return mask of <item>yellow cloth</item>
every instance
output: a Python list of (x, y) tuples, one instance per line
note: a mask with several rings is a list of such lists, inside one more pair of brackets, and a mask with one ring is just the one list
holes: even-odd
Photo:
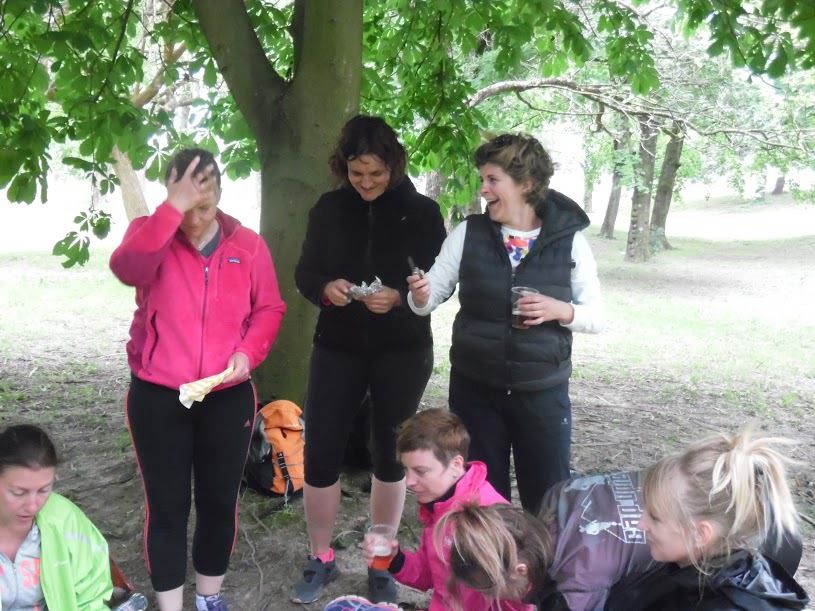
[(195, 401), (202, 401), (209, 392), (215, 387), (222, 383), (224, 379), (230, 375), (233, 371), (233, 367), (229, 367), (220, 373), (201, 379), (183, 384), (179, 388), (179, 400), (185, 407), (189, 409)]

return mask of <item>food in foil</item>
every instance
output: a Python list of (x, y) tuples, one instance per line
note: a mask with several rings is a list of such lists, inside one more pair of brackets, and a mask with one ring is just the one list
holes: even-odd
[(381, 290), (383, 286), (381, 281), (377, 276), (369, 285), (364, 281), (359, 285), (352, 285), (348, 290), (347, 294), (350, 299), (360, 299), (372, 295)]

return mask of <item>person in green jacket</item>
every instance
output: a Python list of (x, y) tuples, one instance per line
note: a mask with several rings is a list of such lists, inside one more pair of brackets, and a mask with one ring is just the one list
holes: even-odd
[(112, 596), (112, 584), (107, 543), (99, 531), (75, 504), (52, 491), (58, 461), (54, 444), (43, 430), (33, 425), (16, 425), (5, 428), (0, 434), (0, 596), (3, 611), (109, 611), (106, 603)]

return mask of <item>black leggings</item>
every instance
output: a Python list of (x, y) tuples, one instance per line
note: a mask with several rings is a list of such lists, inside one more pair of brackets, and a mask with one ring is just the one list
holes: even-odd
[(568, 392), (568, 382), (541, 391), (521, 392), (491, 388), (452, 371), (450, 379), (449, 408), (462, 419), (471, 437), (469, 459), (486, 462), (489, 482), (506, 499), (511, 501), (510, 468), (510, 451), (513, 456), (520, 500), (524, 509), (534, 514), (538, 512), (544, 493), (554, 484), (569, 477), (571, 429), (571, 405)]
[(171, 590), (183, 585), (186, 578), (187, 546), (187, 526), (191, 505), (191, 478), (195, 489), (196, 523), (192, 548), (193, 567), (201, 575), (216, 576), (225, 574), (237, 531), (237, 496), (255, 417), (255, 393), (250, 381), (208, 395), (202, 403), (195, 402), (189, 410), (178, 401), (178, 391), (132, 378), (126, 408), (128, 420), (145, 491), (145, 556), (153, 588), (157, 591)]
[(305, 480), (309, 485), (322, 488), (332, 485), (338, 480), (341, 464), (353, 421), (367, 390), (370, 389), (372, 408), (371, 419), (373, 474), (382, 482), (395, 482), (402, 479), (404, 471), (395, 453), (396, 428), (405, 420), (415, 413), (432, 370), (433, 360), (432, 347), (372, 355), (348, 354), (315, 345), (312, 353), (305, 414), (306, 447), (305, 452)]

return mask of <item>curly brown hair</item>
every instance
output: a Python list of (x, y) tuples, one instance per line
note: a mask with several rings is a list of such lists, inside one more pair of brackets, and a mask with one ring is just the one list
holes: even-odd
[(337, 145), (329, 160), (330, 168), (338, 183), (349, 185), (348, 178), (348, 162), (363, 155), (375, 155), (387, 166), (391, 173), (390, 177), (389, 188), (398, 184), (405, 176), (407, 160), (407, 156), (404, 148), (399, 141), (395, 132), (384, 120), (378, 117), (362, 115), (357, 115), (348, 121), (342, 129)]
[(530, 189), (525, 195), (527, 201), (535, 210), (538, 215), (542, 216), (550, 179), (554, 172), (554, 165), (551, 157), (538, 140), (529, 135), (504, 133), (481, 145), (475, 152), (474, 159), (477, 169), (489, 163), (499, 166), (518, 184), (529, 181)]

